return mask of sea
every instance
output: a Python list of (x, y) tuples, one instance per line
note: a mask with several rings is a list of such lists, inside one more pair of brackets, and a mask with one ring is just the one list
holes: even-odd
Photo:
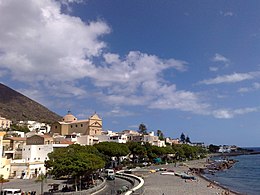
[[(238, 192), (242, 194), (249, 195), (260, 195), (260, 154), (255, 154), (253, 155), (246, 155), (234, 156), (230, 157), (230, 159), (234, 159), (238, 161), (238, 162), (233, 165), (232, 168), (223, 171), (219, 171), (214, 174), (214, 175), (209, 174), (205, 175), (208, 179), (215, 181), (221, 185), (233, 191)], [(248, 149), (252, 149), (255, 151), (260, 151), (260, 147), (256, 148), (246, 148)]]

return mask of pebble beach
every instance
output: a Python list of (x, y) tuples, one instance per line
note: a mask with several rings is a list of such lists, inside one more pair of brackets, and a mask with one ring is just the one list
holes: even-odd
[[(186, 180), (176, 176), (172, 175), (162, 175), (161, 172), (157, 172), (153, 173), (143, 175), (145, 181), (144, 188), (144, 194), (155, 195), (218, 195), (216, 194), (223, 195), (227, 194), (231, 195), (238, 194), (230, 191), (224, 188), (197, 175), (193, 175), (196, 177), (196, 180)], [(196, 160), (187, 162), (184, 164), (177, 164), (177, 167), (173, 164), (163, 165), (165, 166), (160, 166), (180, 173), (189, 171), (189, 167), (203, 167), (206, 163), (206, 159), (202, 159), (200, 160)]]

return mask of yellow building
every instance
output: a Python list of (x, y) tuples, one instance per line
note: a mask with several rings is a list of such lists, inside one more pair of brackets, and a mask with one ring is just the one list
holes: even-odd
[(12, 166), (10, 166), (11, 160), (6, 158), (6, 157), (3, 156), (3, 138), (6, 133), (2, 131), (0, 131), (0, 175), (2, 175), (4, 179), (8, 179), (10, 171), (10, 167)]
[(69, 135), (75, 133), (79, 133), (82, 135), (101, 135), (102, 127), (102, 120), (96, 113), (85, 120), (78, 120), (74, 115), (73, 116), (69, 110), (68, 114), (63, 117), (62, 121), (60, 121), (56, 122), (51, 125), (51, 133), (54, 134), (65, 135)]

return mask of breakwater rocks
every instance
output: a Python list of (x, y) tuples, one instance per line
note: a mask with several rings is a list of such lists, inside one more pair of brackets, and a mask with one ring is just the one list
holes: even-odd
[(227, 160), (216, 160), (207, 165), (206, 167), (208, 170), (217, 171), (228, 169), (232, 167), (236, 162), (238, 162), (237, 160), (229, 159)]
[(204, 167), (190, 167), (190, 171), (197, 174), (204, 174), (206, 173), (213, 174), (217, 171), (225, 170), (230, 168), (238, 161), (233, 159), (227, 159), (223, 160), (208, 160)]

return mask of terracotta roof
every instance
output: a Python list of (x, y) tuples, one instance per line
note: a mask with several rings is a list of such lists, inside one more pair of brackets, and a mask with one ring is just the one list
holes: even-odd
[(67, 144), (71, 145), (75, 143), (65, 139), (62, 139), (60, 140), (55, 141), (55, 144)]
[(15, 141), (26, 141), (26, 138), (24, 137), (8, 137), (4, 139), (7, 139)]

